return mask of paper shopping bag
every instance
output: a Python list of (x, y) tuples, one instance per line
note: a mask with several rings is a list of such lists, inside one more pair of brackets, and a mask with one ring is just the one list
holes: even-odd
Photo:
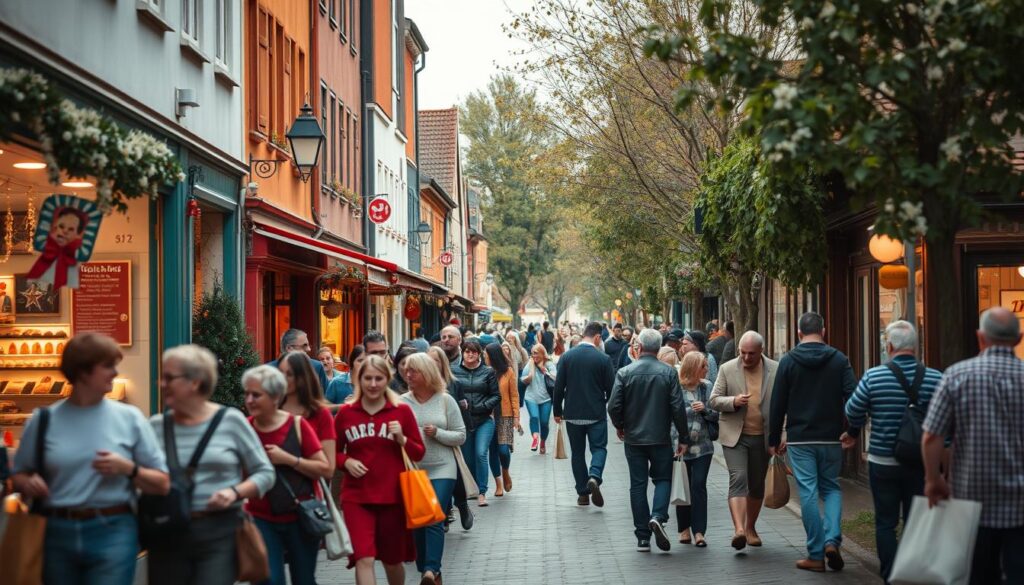
[(765, 482), (765, 487), (764, 506), (773, 509), (778, 509), (787, 505), (790, 499), (790, 487), (787, 477), (785, 461), (780, 456), (773, 456), (770, 462)]
[(0, 565), (4, 566), (0, 574), (0, 585), (36, 585), (42, 582), (43, 552), (46, 527), (46, 517), (28, 512), (28, 506), (22, 503), (18, 494), (13, 494), (5, 499), (4, 506), (7, 513), (7, 524), (0, 547)]
[(469, 468), (459, 447), (453, 447), (455, 457), (460, 477), (465, 489), (467, 499), (479, 496), (479, 488), (473, 474)]
[(567, 459), (566, 441), (564, 428), (562, 424), (560, 423), (556, 425), (557, 429), (555, 459)]
[(325, 495), (325, 499), (331, 518), (333, 529), (331, 533), (327, 534), (324, 538), (328, 559), (336, 560), (354, 553), (349, 533), (342, 514), (336, 504), (324, 479), (320, 478), (319, 482), (322, 490)]
[(969, 581), (973, 555), (982, 507), (981, 502), (953, 499), (946, 500), (929, 509), (926, 497), (915, 496), (912, 503), (908, 522), (903, 531), (889, 581), (894, 585), (967, 585)]
[(685, 463), (681, 458), (673, 461), (672, 481), (670, 495), (670, 505), (679, 506), (687, 506), (691, 505), (691, 497), (689, 480)]
[(442, 509), (426, 471), (418, 469), (414, 466), (403, 448), (402, 452), (406, 467), (406, 471), (400, 473), (400, 484), (406, 516), (406, 524), (408, 530), (429, 526), (445, 520), (447, 516)]
[(251, 517), (245, 514), (236, 530), (236, 554), (237, 570), (236, 579), (240, 581), (256, 583), (266, 580), (270, 575), (269, 558), (268, 553), (262, 534)]

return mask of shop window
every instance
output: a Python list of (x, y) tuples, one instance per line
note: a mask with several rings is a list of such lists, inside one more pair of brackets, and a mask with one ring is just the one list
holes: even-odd
[(223, 284), (225, 277), (223, 273), (224, 261), (224, 250), (223, 215), (211, 208), (202, 207), (200, 218), (193, 221), (194, 267), (194, 302), (198, 305), (204, 292), (210, 292), (217, 283)]
[(215, 0), (215, 58), (218, 65), (226, 69), (230, 69), (230, 56), (229, 51), (231, 44), (230, 36), (231, 34), (230, 1), (226, 0)]
[[(340, 359), (345, 359), (353, 346), (361, 342), (362, 320), (362, 294), (348, 288), (326, 289), (320, 292), (320, 328), (321, 346), (328, 347)], [(328, 302), (332, 304), (331, 310), (324, 310)], [(337, 314), (334, 318), (327, 316)]]
[(201, 0), (182, 0), (182, 16), (181, 35), (196, 45), (199, 45), (201, 18), (202, 4)]
[[(977, 277), (978, 317), (983, 311), (997, 306), (1001, 306), (1014, 312), (1024, 328), (1024, 266), (1010, 265), (1001, 266), (978, 266), (977, 271)], [(1015, 351), (1017, 356), (1024, 359), (1024, 342), (1016, 346)], [(971, 327), (970, 317), (968, 317), (966, 326)]]
[(264, 357), (267, 361), (278, 358), (280, 339), (284, 332), (291, 327), (291, 319), (294, 282), (290, 275), (285, 273), (267, 272), (264, 276), (264, 317), (266, 322), (264, 344), (265, 344)]

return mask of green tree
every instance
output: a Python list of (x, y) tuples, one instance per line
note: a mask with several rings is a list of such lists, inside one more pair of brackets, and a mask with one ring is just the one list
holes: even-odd
[(460, 109), (460, 129), (469, 140), (466, 156), (466, 174), (484, 187), (483, 204), (484, 230), (489, 241), (488, 262), (500, 285), (497, 290), (509, 304), (517, 327), (521, 324), (517, 309), (527, 295), (532, 279), (550, 272), (554, 252), (552, 236), (557, 224), (556, 210), (548, 193), (544, 191), (536, 177), (534, 168), (550, 144), (550, 133), (534, 91), (524, 88), (511, 75), (497, 75), (490, 80), (486, 92), (476, 91), (468, 97)]
[(733, 313), (735, 321), (745, 330), (756, 330), (758, 325), (759, 290), (766, 278), (773, 278), (792, 288), (810, 287), (821, 282), (826, 264), (824, 239), (823, 194), (806, 175), (774, 177), (771, 165), (761, 159), (759, 146), (755, 140), (739, 138), (726, 147), (721, 156), (710, 160), (702, 177), (698, 205), (704, 211), (700, 255), (702, 266), (724, 280), (732, 280), (738, 293), (737, 306)]
[(212, 397), (213, 401), (242, 409), (244, 405), (244, 391), (241, 384), (241, 376), (244, 371), (259, 364), (259, 360), (251, 338), (245, 326), (243, 312), (236, 299), (225, 293), (221, 284), (217, 282), (209, 292), (203, 294), (201, 300), (194, 310), (192, 333), (193, 342), (210, 350), (218, 359), (218, 381)]
[(903, 2), (865, 2), (857, 0), (750, 0), (765, 27), (790, 25), (802, 59), (786, 62), (773, 58), (774, 40), (728, 30), (717, 24), (736, 4), (727, 0), (704, 0), (698, 23), (714, 33), (709, 36), (695, 35), (693, 23), (652, 27), (646, 53), (677, 64), (686, 74), (677, 94), (676, 107), (684, 109), (707, 96), (706, 85), (726, 90), (713, 97), (718, 111), (742, 114), (746, 129), (759, 132), (762, 148), (777, 173), (803, 176), (811, 166), (830, 176), (832, 191), (857, 206), (873, 204), (878, 212), (876, 231), (912, 242), (923, 235), (928, 259), (926, 288), (945, 312), (937, 324), (942, 365), (964, 357), (961, 289), (955, 263), (955, 237), (958, 230), (977, 224), (986, 213), (980, 202), (987, 196), (1015, 197), (1024, 186), (1024, 177), (1014, 167), (1014, 141), (1024, 128), (1024, 76), (1018, 62), (1024, 43), (1024, 12), (1017, 3), (914, 0)]

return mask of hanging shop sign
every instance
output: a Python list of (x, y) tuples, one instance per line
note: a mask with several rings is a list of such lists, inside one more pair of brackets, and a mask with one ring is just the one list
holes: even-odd
[(439, 261), (441, 265), (446, 267), (450, 266), (453, 262), (453, 253), (450, 251), (443, 251), (439, 257)]
[(368, 216), (371, 221), (376, 224), (384, 224), (391, 216), (392, 212), (392, 208), (389, 202), (383, 197), (377, 197), (370, 201), (369, 207)]
[(422, 311), (420, 302), (418, 298), (413, 296), (411, 296), (406, 299), (405, 307), (403, 312), (406, 319), (412, 321), (418, 320), (421, 315), (421, 311)]
[(80, 268), (80, 279), (79, 288), (73, 292), (72, 313), (72, 326), (73, 334), (88, 331), (93, 331), (110, 336), (123, 346), (132, 346), (132, 298), (131, 261), (98, 261), (83, 263)]
[(33, 248), (42, 254), (27, 273), (27, 278), (46, 284), (52, 284), (55, 291), (65, 286), (73, 289), (79, 286), (79, 263), (87, 261), (91, 256), (103, 215), (95, 203), (78, 197), (54, 194), (47, 198), (43, 203), (33, 239)]

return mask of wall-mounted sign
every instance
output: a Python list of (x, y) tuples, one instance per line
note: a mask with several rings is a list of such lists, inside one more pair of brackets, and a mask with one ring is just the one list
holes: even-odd
[(132, 306), (131, 261), (97, 261), (81, 263), (79, 288), (74, 291), (72, 299), (72, 329), (74, 334), (87, 331), (92, 331), (108, 335), (124, 346), (130, 346), (132, 342)]
[(441, 265), (446, 267), (450, 266), (453, 262), (453, 256), (452, 252), (448, 251), (443, 251), (439, 257), (439, 261)]
[(387, 221), (390, 217), (392, 213), (392, 208), (389, 202), (383, 197), (377, 197), (370, 201), (369, 206), (368, 216), (371, 221), (376, 224), (381, 224)]

